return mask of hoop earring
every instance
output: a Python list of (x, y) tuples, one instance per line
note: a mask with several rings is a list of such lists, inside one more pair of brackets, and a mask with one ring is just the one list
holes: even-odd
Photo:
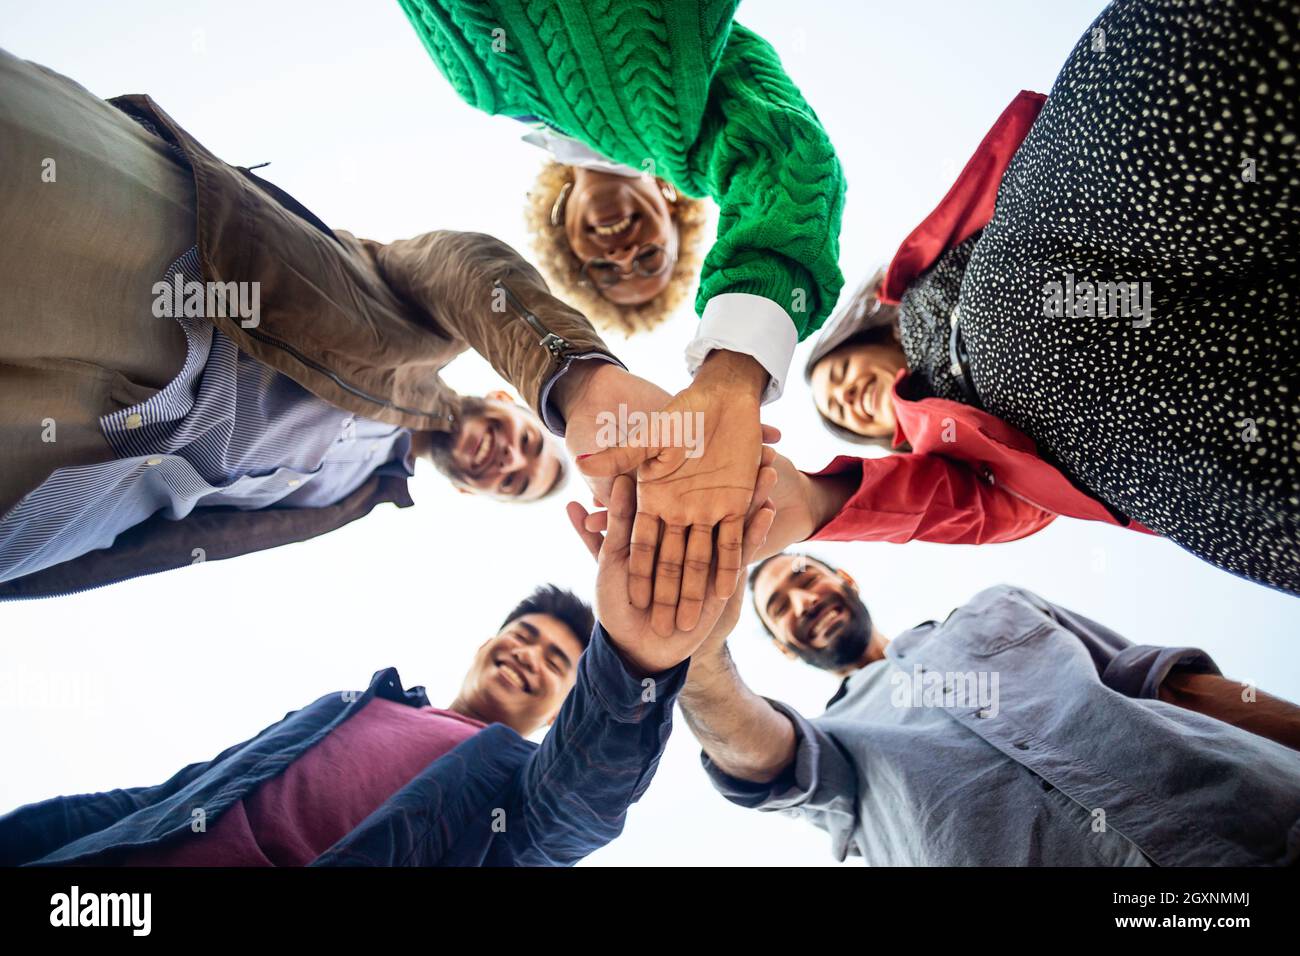
[(661, 192), (665, 199), (670, 203), (677, 203), (678, 195), (674, 187), (668, 183), (663, 183), (661, 186)]
[(565, 220), (564, 216), (565, 210), (565, 205), (569, 194), (573, 186), (573, 182), (565, 182), (550, 212), (550, 222), (553, 227), (560, 227), (564, 225)]

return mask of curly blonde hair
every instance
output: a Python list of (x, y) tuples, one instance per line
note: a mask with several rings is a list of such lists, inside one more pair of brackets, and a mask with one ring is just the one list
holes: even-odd
[(563, 224), (553, 226), (551, 219), (552, 209), (564, 186), (574, 181), (572, 167), (548, 160), (541, 170), (527, 197), (525, 223), (531, 234), (538, 265), (555, 294), (586, 315), (593, 324), (603, 331), (615, 331), (627, 335), (653, 328), (673, 313), (694, 287), (702, 257), (703, 234), (709, 221), (708, 206), (703, 202), (686, 196), (679, 191), (672, 208), (679, 238), (677, 259), (668, 285), (653, 300), (637, 305), (618, 305), (606, 299), (583, 280), (581, 261), (572, 253)]

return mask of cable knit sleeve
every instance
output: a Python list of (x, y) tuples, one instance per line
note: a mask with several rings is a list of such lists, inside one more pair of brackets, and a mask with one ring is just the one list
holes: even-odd
[(801, 340), (819, 327), (835, 303), (844, 280), (838, 265), (839, 235), (845, 191), (844, 176), (832, 146), (817, 117), (785, 73), (774, 50), (765, 40), (736, 23), (712, 80), (700, 133), (690, 152), (690, 168), (720, 207), (717, 240), (705, 260), (697, 304), (700, 313), (710, 299), (722, 293), (741, 292), (764, 296), (776, 302), (792, 317)]
[(661, 176), (689, 195), (712, 197), (720, 207), (718, 237), (704, 263), (697, 309), (702, 315), (710, 300), (724, 293), (746, 293), (770, 299), (790, 316), (800, 339), (818, 328), (835, 303), (843, 281), (838, 265), (838, 241), (845, 186), (839, 162), (820, 121), (786, 74), (771, 45), (733, 20), (736, 0), (412, 0), (398, 0), (432, 58), (461, 97), (484, 112), (539, 119), (615, 161)]

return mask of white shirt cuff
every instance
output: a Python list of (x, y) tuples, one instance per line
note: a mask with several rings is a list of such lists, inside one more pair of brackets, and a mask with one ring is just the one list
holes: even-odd
[(705, 308), (695, 337), (688, 345), (686, 352), (688, 371), (693, 377), (711, 350), (722, 349), (750, 355), (769, 373), (769, 381), (761, 402), (767, 404), (781, 396), (798, 339), (794, 323), (788, 314), (779, 304), (763, 296), (739, 292), (721, 294), (710, 299)]

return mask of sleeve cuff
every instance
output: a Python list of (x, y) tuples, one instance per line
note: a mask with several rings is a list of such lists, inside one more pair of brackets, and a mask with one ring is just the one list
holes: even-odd
[(540, 416), (543, 423), (552, 433), (563, 438), (566, 430), (566, 422), (558, 410), (552, 407), (550, 399), (552, 389), (562, 376), (573, 367), (574, 361), (587, 360), (597, 360), (611, 363), (625, 369), (624, 365), (611, 355), (601, 352), (587, 352), (568, 357), (563, 365), (544, 383), (539, 400)]
[(700, 755), (703, 768), (716, 790), (728, 800), (746, 808), (773, 811), (791, 809), (808, 801), (816, 790), (819, 782), (817, 773), (821, 743), (805, 717), (787, 705), (765, 698), (772, 707), (791, 720), (796, 738), (796, 749), (793, 763), (779, 777), (768, 783), (758, 783), (735, 778), (720, 770), (702, 750)]
[(1177, 669), (1199, 673), (1222, 674), (1213, 659), (1202, 650), (1189, 647), (1165, 647), (1146, 645), (1132, 645), (1123, 649), (1108, 664), (1102, 676), (1104, 685), (1128, 697), (1154, 699), (1158, 697), (1160, 687), (1171, 672)]
[(798, 332), (788, 313), (772, 299), (749, 293), (734, 292), (715, 295), (705, 306), (696, 335), (686, 348), (687, 369), (693, 377), (711, 350), (723, 349), (752, 356), (769, 373), (769, 382), (762, 398), (763, 405), (781, 397), (798, 338)]
[(625, 723), (639, 722), (662, 706), (670, 711), (677, 696), (684, 685), (689, 667), (689, 658), (670, 670), (644, 678), (638, 678), (629, 673), (603, 626), (597, 621), (583, 659), (592, 691), (603, 707), (615, 720)]

